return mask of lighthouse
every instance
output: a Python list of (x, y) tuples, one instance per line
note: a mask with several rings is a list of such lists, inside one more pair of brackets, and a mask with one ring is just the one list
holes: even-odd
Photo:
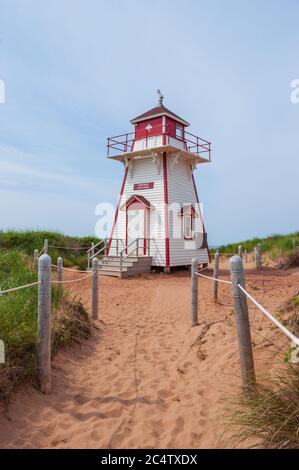
[(189, 123), (164, 105), (164, 98), (158, 89), (159, 100), (156, 106), (131, 120), (132, 132), (108, 138), (107, 155), (109, 159), (120, 162), (124, 168), (124, 175), (110, 238), (106, 242), (106, 254), (99, 266), (102, 273), (123, 277), (149, 271), (154, 267), (161, 268), (168, 272), (173, 268), (180, 266), (190, 266), (193, 257), (198, 257), (200, 264), (204, 265), (209, 262), (209, 252), (202, 212), (194, 177), (194, 173), (198, 165), (210, 162), (211, 150), (210, 142), (188, 132)]

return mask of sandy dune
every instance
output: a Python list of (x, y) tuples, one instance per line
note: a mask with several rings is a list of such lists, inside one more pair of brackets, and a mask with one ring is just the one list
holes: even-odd
[[(232, 443), (229, 432), (224, 433), (223, 412), (226, 398), (237, 392), (240, 385), (238, 352), (229, 285), (220, 285), (220, 304), (211, 303), (212, 284), (208, 280), (200, 279), (200, 326), (190, 329), (190, 278), (187, 272), (179, 272), (174, 275), (150, 275), (133, 279), (122, 280), (100, 277), (100, 299), (101, 321), (97, 322), (92, 339), (82, 346), (75, 346), (59, 353), (53, 361), (54, 389), (51, 395), (45, 396), (28, 386), (17, 393), (7, 415), (0, 414), (0, 448), (6, 448), (196, 448), (209, 448), (230, 447)], [(264, 271), (258, 274), (250, 271), (247, 276), (248, 287), (263, 304), (274, 313), (284, 300), (298, 292), (299, 270), (282, 273)], [(251, 305), (250, 311), (256, 368), (261, 375), (270, 373), (279, 355), (289, 347), (289, 342)], [(80, 294), (86, 306), (90, 307), (90, 279), (73, 291)], [(228, 280), (227, 271), (222, 271), (221, 276)], [(69, 272), (68, 278), (78, 276)]]

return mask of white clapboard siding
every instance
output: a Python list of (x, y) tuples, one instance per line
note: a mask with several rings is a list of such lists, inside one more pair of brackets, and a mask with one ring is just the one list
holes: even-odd
[[(170, 160), (168, 167), (168, 195), (170, 211), (169, 218), (170, 252), (170, 265), (173, 266), (187, 265), (191, 263), (192, 258), (196, 257), (200, 258), (200, 262), (205, 263), (209, 262), (208, 249), (198, 249), (194, 248), (194, 243), (184, 240), (182, 229), (182, 217), (179, 215), (180, 207), (187, 203), (196, 204), (197, 200), (191, 174), (186, 161), (180, 159), (172, 166)], [(196, 219), (196, 228), (201, 232), (202, 224), (201, 219)], [(178, 239), (178, 234), (181, 235)]]
[[(150, 254), (153, 258), (152, 265), (157, 266), (165, 266), (165, 231), (164, 220), (165, 216), (164, 211), (164, 195), (163, 172), (162, 163), (159, 171), (151, 157), (135, 161), (132, 171), (128, 171), (127, 177), (122, 197), (120, 203), (120, 208), (124, 205), (131, 195), (138, 194), (143, 196), (153, 205), (154, 209), (150, 211), (150, 224), (148, 236), (152, 239), (150, 243)], [(114, 229), (113, 238), (117, 238), (122, 239), (125, 244), (126, 234), (126, 210), (119, 210), (116, 224)], [(147, 183), (152, 181), (154, 185), (153, 189), (138, 190), (134, 190), (134, 184), (139, 183)], [(112, 243), (109, 254), (116, 254), (115, 244)], [(160, 220), (163, 223), (156, 223)]]
[(169, 136), (168, 139), (168, 144), (174, 147), (181, 149), (185, 149), (185, 145), (183, 141)]
[[(134, 142), (132, 151), (143, 150), (149, 148), (149, 149), (162, 146), (163, 144), (163, 137), (162, 135), (158, 135), (156, 136), (149, 137), (147, 138), (139, 139)], [(167, 141), (168, 145), (170, 145), (176, 148), (181, 149), (185, 149), (185, 144), (183, 141), (170, 136), (166, 136), (168, 140)]]

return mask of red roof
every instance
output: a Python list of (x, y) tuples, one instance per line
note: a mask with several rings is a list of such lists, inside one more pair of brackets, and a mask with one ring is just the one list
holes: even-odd
[(144, 113), (138, 116), (130, 121), (132, 124), (137, 122), (142, 121), (151, 117), (155, 117), (163, 115), (168, 115), (172, 117), (176, 120), (178, 120), (188, 127), (189, 123), (171, 111), (163, 105), (158, 105), (160, 106), (155, 107)]

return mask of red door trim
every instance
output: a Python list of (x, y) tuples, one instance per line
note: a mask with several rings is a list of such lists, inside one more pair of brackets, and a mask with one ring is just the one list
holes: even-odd
[(128, 172), (128, 168), (126, 168), (122, 184), (119, 198), (115, 214), (115, 216), (112, 229), (111, 232), (110, 238), (108, 242), (108, 246), (106, 250), (106, 254), (109, 255), (111, 245), (114, 232), (118, 216), (120, 206), (122, 197), (124, 190)]
[(167, 269), (170, 265), (169, 241), (169, 230), (168, 209), (168, 188), (167, 167), (167, 156), (165, 151), (163, 154), (163, 170), (164, 192), (164, 201), (165, 223), (165, 246), (166, 264)]

